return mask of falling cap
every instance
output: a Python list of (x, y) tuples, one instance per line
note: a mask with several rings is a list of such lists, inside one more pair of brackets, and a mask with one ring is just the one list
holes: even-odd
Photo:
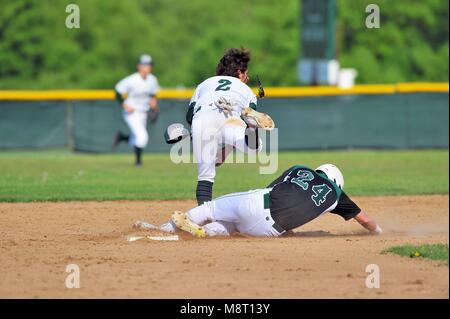
[(152, 58), (151, 56), (147, 54), (144, 54), (139, 57), (139, 59), (138, 64), (149, 65), (153, 64), (152, 63)]
[(182, 123), (176, 123), (169, 125), (166, 130), (165, 135), (166, 143), (169, 144), (173, 144), (189, 136), (190, 136), (190, 132), (186, 129)]

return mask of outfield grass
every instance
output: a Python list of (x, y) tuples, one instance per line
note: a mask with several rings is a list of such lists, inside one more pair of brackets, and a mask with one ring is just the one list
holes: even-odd
[[(132, 154), (114, 154), (104, 155), (76, 154), (65, 151), (49, 151), (45, 152), (0, 152), (0, 201), (53, 201), (76, 200), (111, 200), (128, 199), (132, 200), (169, 199), (195, 199), (196, 175), (196, 164), (173, 164), (167, 154), (145, 154), (143, 167), (137, 168), (132, 165), (133, 159)], [(270, 175), (260, 175), (257, 164), (226, 164), (218, 169), (213, 196), (263, 187), (278, 176), (283, 170), (294, 164), (302, 164), (313, 167), (325, 162), (332, 162), (339, 166), (344, 173), (346, 191), (352, 195), (448, 194), (448, 169), (449, 157), (448, 150), (433, 150), (429, 151), (340, 151), (288, 152), (280, 153), (277, 173)]]
[(435, 260), (440, 260), (448, 262), (449, 254), (449, 248), (447, 244), (427, 244), (423, 245), (417, 246), (410, 245), (398, 246), (394, 246), (382, 252), (385, 253), (394, 253), (402, 256), (406, 256), (412, 258), (425, 258)]

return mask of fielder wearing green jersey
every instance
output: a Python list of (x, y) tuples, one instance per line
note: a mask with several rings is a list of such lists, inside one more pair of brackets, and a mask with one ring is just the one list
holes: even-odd
[(158, 229), (169, 232), (174, 232), (178, 228), (199, 237), (208, 237), (220, 235), (229, 236), (236, 232), (252, 236), (275, 237), (282, 235), (291, 230), (301, 226), (326, 213), (338, 214), (346, 220), (354, 218), (365, 228), (375, 234), (381, 234), (382, 230), (373, 219), (363, 212), (343, 191), (344, 181), (342, 173), (334, 164), (324, 164), (315, 169), (299, 165), (291, 167), (265, 188), (226, 195), (205, 203), (184, 213), (178, 212), (173, 213), (170, 221), (160, 226)]

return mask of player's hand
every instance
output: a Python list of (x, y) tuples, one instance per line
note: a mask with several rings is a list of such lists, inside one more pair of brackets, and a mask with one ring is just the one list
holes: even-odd
[(156, 123), (157, 119), (158, 119), (160, 110), (159, 109), (157, 106), (153, 106), (155, 107), (151, 107), (149, 111), (149, 116), (151, 123)]
[(153, 106), (155, 107), (151, 107), (151, 110), (156, 113), (159, 113), (160, 111), (159, 107), (157, 106)]
[(126, 104), (123, 104), (123, 107), (128, 114), (130, 114), (134, 112), (134, 108), (133, 108), (130, 106)]

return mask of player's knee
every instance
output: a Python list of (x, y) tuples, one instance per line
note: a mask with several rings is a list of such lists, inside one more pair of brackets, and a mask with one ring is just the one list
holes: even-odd
[(146, 132), (142, 132), (136, 136), (135, 145), (136, 146), (141, 148), (145, 148), (148, 142), (148, 133)]
[(213, 222), (202, 226), (206, 230), (205, 231), (209, 237), (218, 236), (231, 236), (232, 232), (225, 224), (217, 222)]
[(209, 221), (213, 221), (213, 219), (211, 207), (209, 202), (207, 202), (192, 209), (186, 213), (187, 217), (193, 222), (199, 225), (203, 225), (204, 223)]

